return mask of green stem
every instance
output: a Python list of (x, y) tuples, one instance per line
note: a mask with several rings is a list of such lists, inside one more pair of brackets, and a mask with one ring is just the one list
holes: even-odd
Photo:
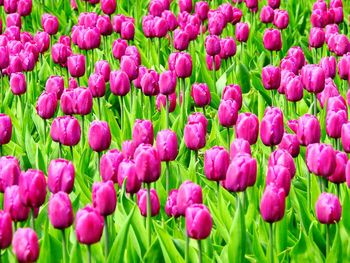
[(83, 114), (82, 117), (82, 122), (81, 127), (82, 125), (81, 129), (82, 143), (83, 148), (85, 144), (85, 138), (84, 133), (85, 129), (84, 128), (85, 124), (84, 126), (85, 122), (85, 118)]
[(170, 96), (166, 95), (166, 129), (169, 129), (169, 97)]
[(59, 158), (62, 158), (62, 146), (60, 142), (59, 145)]
[(340, 184), (336, 184), (336, 192), (339, 199), (340, 199)]
[(67, 256), (66, 249), (66, 240), (65, 233), (65, 229), (62, 229), (61, 234), (62, 232), (62, 250), (63, 262), (65, 263), (66, 261)]
[(307, 174), (307, 207), (310, 212), (311, 209), (311, 176), (309, 172)]
[(170, 180), (169, 175), (169, 170), (170, 172), (169, 166), (169, 162), (166, 162), (166, 191), (168, 195), (169, 193), (169, 178)]
[(105, 225), (104, 223), (105, 240), (105, 257), (106, 261), (107, 261), (109, 250), (109, 243), (108, 228), (108, 220), (106, 215), (104, 218)]
[(196, 150), (194, 151), (195, 157), (195, 180), (197, 183), (197, 177), (198, 163), (198, 151)]
[(3, 156), (3, 147), (1, 143), (0, 146), (0, 156)]
[(227, 127), (227, 145), (229, 151), (230, 149), (230, 129), (231, 128)]
[(149, 120), (152, 121), (152, 96), (149, 96)]
[(316, 93), (313, 93), (314, 103), (314, 111), (313, 111), (315, 118), (317, 115), (317, 100)]
[(216, 71), (215, 73), (216, 69), (215, 56), (213, 56), (212, 72), (214, 84), (214, 90), (216, 90)]
[(100, 102), (101, 104), (100, 98), (97, 98), (98, 108), (98, 117), (100, 121), (101, 119), (101, 107)]
[(88, 263), (89, 263), (93, 262), (91, 260), (91, 245), (88, 245)]
[(270, 51), (270, 62), (272, 66), (273, 64), (273, 53), (274, 52)]
[(161, 38), (158, 38), (158, 64), (159, 68), (161, 64), (160, 58), (161, 60), (161, 51), (160, 53), (161, 47)]
[(44, 147), (46, 144), (47, 138), (46, 137), (47, 125), (47, 121), (48, 120), (44, 119)]
[(73, 148), (74, 147), (70, 146), (70, 150), (72, 163), (74, 162), (74, 159)]
[[(185, 262), (188, 263), (189, 263), (189, 240), (190, 242), (189, 237), (186, 232), (186, 237), (185, 252)], [(185, 227), (185, 232), (186, 230), (186, 225)]]
[(32, 208), (31, 211), (31, 223), (30, 221), (31, 225), (31, 227), (35, 232), (35, 224), (34, 219), (35, 221), (34, 216), (34, 208)]
[(329, 229), (330, 225), (328, 223), (326, 226), (326, 256), (328, 255), (330, 248), (330, 238)]
[(197, 240), (198, 244), (198, 257), (199, 261), (197, 262), (202, 263), (202, 249), (201, 240)]
[(151, 199), (150, 195), (151, 185), (150, 183), (147, 183), (147, 226), (148, 244), (148, 248), (150, 248), (151, 244)]
[(182, 83), (182, 100), (183, 114), (186, 114), (183, 116), (187, 117), (187, 113), (186, 100), (186, 93), (185, 88), (186, 90), (185, 83), (185, 79), (180, 79), (180, 80)]
[(274, 256), (273, 252), (274, 248), (274, 242), (273, 238), (274, 240), (273, 229), (273, 224), (271, 223), (269, 224), (269, 228), (270, 232), (269, 230), (270, 242), (270, 262), (273, 263), (274, 261)]

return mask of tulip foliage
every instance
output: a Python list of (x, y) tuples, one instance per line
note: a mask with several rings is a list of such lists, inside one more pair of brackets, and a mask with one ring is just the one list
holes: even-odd
[(54, 0), (0, 0), (0, 262), (287, 262), (347, 262), (349, 257), (350, 217), (350, 123), (348, 119), (348, 106), (350, 102), (350, 6), (348, 0), (231, 0), (198, 1), (194, 0)]

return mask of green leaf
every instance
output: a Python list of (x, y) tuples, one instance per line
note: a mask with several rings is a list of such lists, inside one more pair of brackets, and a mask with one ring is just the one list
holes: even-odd
[(242, 63), (239, 63), (237, 70), (236, 77), (237, 75), (238, 84), (239, 84), (241, 88), (243, 93), (248, 93), (250, 89), (250, 74), (248, 69), (246, 65)]

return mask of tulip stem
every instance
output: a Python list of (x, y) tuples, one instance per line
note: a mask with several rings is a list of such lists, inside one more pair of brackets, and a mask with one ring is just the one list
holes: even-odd
[(316, 118), (317, 114), (317, 100), (316, 93), (313, 93), (314, 101), (314, 115)]
[(213, 58), (212, 71), (213, 77), (214, 87), (214, 91), (216, 88), (216, 71), (215, 73), (216, 68), (215, 57), (214, 55)]
[(195, 180), (197, 183), (197, 167), (198, 163), (197, 165), (198, 159), (198, 151), (196, 150), (194, 151), (195, 157)]
[(169, 192), (169, 162), (166, 162), (166, 191), (168, 195)]
[[(190, 242), (189, 237), (186, 232), (186, 239), (185, 250), (185, 262), (188, 263), (189, 263), (189, 242)], [(186, 231), (186, 227), (185, 226), (185, 231)]]
[(62, 156), (62, 146), (60, 142), (59, 144), (59, 158), (63, 157)]
[(107, 261), (109, 250), (109, 243), (108, 228), (108, 220), (106, 215), (104, 218), (105, 225), (104, 223), (105, 239), (105, 257), (106, 261)]
[(270, 62), (273, 67), (273, 51), (270, 51)]
[(3, 156), (3, 153), (2, 144), (0, 144), (0, 156)]
[(101, 103), (100, 98), (97, 98), (98, 108), (98, 115), (100, 121), (101, 119), (101, 104), (100, 106)]
[(329, 229), (330, 225), (328, 223), (326, 226), (326, 257), (329, 252), (330, 240)]
[(274, 262), (273, 247), (274, 249), (273, 230), (273, 224), (271, 223), (269, 224), (269, 228), (270, 232), (269, 230), (270, 242), (270, 262), (272, 263)]
[(91, 245), (88, 245), (88, 263), (91, 263)]
[(182, 102), (183, 110), (183, 114), (186, 114), (183, 116), (187, 117), (186, 99), (186, 90), (185, 92), (186, 88), (185, 80), (184, 78), (179, 80), (181, 81), (179, 82), (182, 82)]
[(198, 240), (198, 257), (199, 261), (197, 262), (202, 263), (202, 249), (201, 240)]
[(336, 184), (336, 192), (339, 199), (340, 199), (340, 184)]
[(170, 100), (169, 102), (169, 97), (170, 96), (166, 95), (166, 129), (169, 129), (169, 106)]
[(34, 208), (32, 208), (31, 211), (31, 223), (30, 221), (31, 225), (31, 227), (35, 232), (35, 228), (34, 215)]
[(74, 147), (70, 146), (70, 150), (71, 156), (72, 160), (71, 158), (72, 162), (73, 163), (74, 163), (74, 159), (73, 148)]
[(146, 225), (148, 237), (148, 248), (150, 248), (151, 244), (151, 200), (150, 193), (151, 187), (150, 183), (145, 184), (147, 185), (147, 225)]
[(159, 68), (161, 64), (160, 58), (161, 60), (161, 51), (160, 53), (161, 47), (161, 38), (158, 38), (158, 64)]
[(152, 96), (149, 96), (149, 118), (151, 122), (152, 120)]
[(47, 125), (47, 121), (48, 120), (44, 119), (44, 147), (46, 144), (46, 135)]
[(82, 146), (84, 147), (85, 142), (84, 131), (84, 118), (85, 118), (83, 114), (82, 117), (82, 122), (81, 127), (82, 125), (81, 129), (82, 141)]
[(65, 263), (66, 261), (66, 242), (65, 233), (65, 229), (62, 229), (61, 234), (62, 232), (62, 252), (63, 262)]
[(311, 176), (309, 172), (307, 174), (307, 205), (309, 211), (311, 208)]
[(227, 127), (227, 145), (229, 151), (230, 149), (230, 129), (231, 128)]

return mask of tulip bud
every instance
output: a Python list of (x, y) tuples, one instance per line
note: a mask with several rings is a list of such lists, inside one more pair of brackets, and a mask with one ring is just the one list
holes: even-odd
[(50, 199), (48, 203), (48, 214), (50, 221), (54, 228), (60, 229), (64, 229), (72, 225), (73, 223), (74, 218), (72, 205), (69, 196), (66, 192), (58, 192), (50, 197)]
[(111, 70), (108, 61), (104, 60), (99, 60), (101, 61), (97, 61), (95, 64), (94, 72), (97, 74), (102, 75), (106, 83), (107, 82), (108, 82), (110, 78), (110, 74)]
[(205, 205), (201, 204), (193, 204), (186, 209), (186, 217), (185, 215), (186, 223), (186, 230), (188, 237), (198, 240), (204, 239), (208, 237), (209, 236), (212, 229), (213, 223), (212, 218), (208, 209)]
[(30, 211), (29, 207), (25, 206), (21, 201), (19, 190), (19, 186), (17, 185), (13, 185), (8, 187), (7, 187), (4, 194), (4, 211), (9, 213), (13, 221), (17, 222), (19, 221), (23, 221), (27, 220)]
[(262, 7), (260, 15), (260, 19), (262, 23), (269, 24), (267, 23), (272, 23), (274, 19), (274, 12), (273, 8), (272, 8), (269, 6), (265, 6), (263, 7)]
[(175, 160), (178, 154), (178, 141), (176, 135), (176, 133), (170, 130), (162, 130), (158, 132), (156, 140), (156, 146), (159, 156), (160, 160), (163, 161), (167, 162)]
[(238, 108), (238, 110), (240, 110), (242, 106), (242, 92), (240, 86), (235, 84), (231, 84), (226, 86), (225, 86), (222, 93), (222, 100), (231, 100), (235, 101)]
[(13, 252), (16, 256), (18, 262), (34, 262), (38, 259), (39, 255), (39, 250), (40, 250), (38, 238), (36, 233), (33, 229), (29, 228), (19, 228), (14, 234), (12, 242), (12, 248)]
[(273, 185), (267, 185), (261, 199), (260, 206), (260, 210), (263, 220), (267, 222), (272, 223), (276, 222), (282, 219), (284, 215), (285, 205), (285, 200), (286, 198), (284, 190), (272, 184)]
[(137, 78), (138, 72), (138, 66), (137, 62), (134, 58), (130, 56), (124, 55), (121, 59), (120, 66), (121, 70), (125, 72), (127, 75), (130, 81), (131, 81)]
[(201, 107), (205, 107), (205, 106), (210, 104), (211, 100), (211, 96), (209, 88), (206, 83), (196, 83), (192, 85), (191, 93), (191, 97), (192, 97), (196, 105), (196, 106)]
[(158, 38), (162, 38), (166, 36), (168, 31), (168, 26), (167, 22), (164, 18), (160, 17), (154, 17), (154, 36)]
[(261, 139), (264, 144), (264, 145), (269, 146), (277, 145), (281, 142), (283, 135), (284, 132), (283, 115), (282, 111), (279, 108), (269, 107), (265, 110), (264, 116), (261, 123), (260, 130)]
[(113, 149), (102, 155), (100, 162), (100, 173), (103, 181), (105, 182), (110, 180), (116, 183), (118, 179), (118, 170), (119, 166), (123, 159), (123, 155), (117, 149)]
[(106, 14), (107, 15), (111, 15), (115, 12), (116, 8), (117, 2), (113, 0), (101, 0), (101, 8), (102, 12)]
[(57, 159), (51, 161), (48, 168), (48, 187), (51, 193), (56, 193), (60, 191), (65, 192), (68, 194), (72, 192), (74, 184), (75, 175), (75, 171), (73, 163), (67, 160), (63, 159)]
[(214, 35), (210, 35), (206, 37), (205, 42), (205, 47), (206, 53), (210, 56), (214, 56), (220, 53), (221, 48), (220, 45), (220, 40), (218, 36)]
[(12, 135), (12, 122), (9, 116), (5, 114), (0, 114), (0, 145), (3, 145), (9, 143), (11, 139)]
[(104, 218), (99, 214), (97, 210), (93, 208), (89, 205), (88, 205), (82, 209), (79, 209), (76, 215), (75, 231), (78, 242), (83, 244), (90, 245), (99, 242), (102, 236), (104, 224)]
[(136, 193), (140, 190), (142, 182), (138, 179), (136, 171), (136, 167), (134, 161), (130, 160), (123, 160), (120, 164), (118, 170), (118, 184), (120, 188), (121, 188), (125, 180), (125, 186), (126, 192), (132, 194), (132, 195)]
[(320, 61), (320, 65), (322, 68), (324, 70), (326, 79), (329, 78), (334, 78), (336, 74), (336, 61), (335, 57), (331, 56), (329, 57), (323, 57)]
[(105, 80), (103, 76), (99, 74), (94, 73), (92, 74), (91, 74), (88, 80), (88, 86), (91, 93), (93, 97), (98, 98), (102, 97), (105, 95), (106, 89), (106, 85)]
[(206, 134), (207, 131), (208, 121), (204, 114), (200, 112), (195, 112), (197, 113), (193, 113), (188, 116), (188, 123), (195, 122), (193, 123), (198, 123), (198, 122), (202, 124), (204, 128)]
[(328, 43), (330, 51), (334, 52), (337, 56), (342, 56), (346, 54), (346, 53), (350, 51), (350, 42), (347, 36), (342, 34), (334, 34), (333, 37), (330, 37)]
[(237, 156), (243, 154), (247, 154), (251, 156), (251, 150), (249, 142), (243, 139), (236, 138), (231, 144), (230, 147), (230, 158), (233, 159)]
[(328, 180), (336, 184), (340, 184), (345, 182), (346, 180), (346, 167), (348, 160), (347, 154), (343, 152), (337, 151), (336, 152), (336, 164), (334, 172), (328, 177)]
[(289, 18), (288, 11), (284, 10), (275, 10), (274, 13), (274, 19), (273, 23), (277, 28), (282, 30), (287, 28), (289, 23)]
[(17, 26), (15, 27), (21, 28), (21, 16), (17, 13), (11, 13), (13, 14), (8, 14), (6, 17), (6, 26), (7, 28), (13, 26)]
[(226, 59), (232, 57), (236, 54), (236, 51), (237, 49), (235, 40), (231, 37), (226, 37), (228, 38), (221, 39), (220, 42), (221, 49), (220, 52), (220, 56), (222, 59)]
[(184, 132), (184, 138), (186, 147), (192, 150), (196, 151), (204, 147), (206, 142), (206, 137), (205, 139), (206, 131), (204, 127), (203, 127), (202, 123), (198, 122), (189, 122), (185, 125)]
[(325, 41), (325, 33), (322, 28), (319, 28), (313, 27), (310, 29), (309, 42), (309, 46), (316, 48), (321, 48), (323, 45)]
[(185, 11), (189, 13), (193, 12), (192, 11), (192, 0), (179, 0), (179, 4), (180, 12), (185, 12)]
[(206, 20), (208, 15), (209, 9), (209, 4), (206, 2), (204, 1), (200, 1), (195, 3), (195, 14), (197, 14), (201, 21), (202, 21)]
[(288, 196), (290, 190), (291, 184), (291, 177), (290, 173), (287, 168), (281, 165), (274, 165), (268, 167), (267, 175), (266, 180), (266, 185), (273, 185), (284, 190), (285, 194)]
[(121, 24), (121, 37), (126, 40), (132, 40), (134, 39), (135, 31), (135, 26), (133, 22), (129, 21), (126, 21)]
[(235, 128), (236, 128), (236, 138), (239, 138), (247, 140), (250, 144), (251, 145), (256, 143), (258, 137), (259, 129), (259, 123), (258, 119), (256, 115), (252, 113), (240, 113), (238, 116)]
[(122, 143), (122, 151), (124, 159), (133, 159), (134, 153), (137, 147), (132, 140), (127, 140)]
[(347, 108), (346, 103), (343, 97), (339, 95), (340, 96), (335, 96), (331, 97), (328, 99), (327, 108), (327, 112), (334, 111), (343, 111), (347, 112)]
[(148, 70), (143, 76), (141, 80), (141, 88), (144, 95), (149, 96), (154, 96), (158, 94), (159, 92), (159, 76), (157, 72), (153, 70)]
[(168, 10), (164, 10), (161, 15), (161, 17), (165, 19), (167, 23), (167, 26), (169, 31), (173, 31), (177, 28), (178, 24), (177, 19), (174, 13)]
[[(289, 172), (290, 173), (290, 177), (293, 178), (295, 176), (296, 170), (295, 164), (293, 159), (289, 152), (285, 150), (276, 150), (270, 155), (268, 163), (269, 166), (282, 166), (286, 168)], [(287, 191), (284, 192), (288, 195)]]
[(224, 126), (225, 127), (231, 127), (235, 125), (238, 117), (238, 110), (239, 110), (235, 101), (231, 100), (222, 100), (220, 103), (218, 110), (218, 117), (220, 125)]
[(192, 59), (190, 54), (184, 52), (180, 52), (176, 57), (175, 66), (175, 72), (178, 78), (186, 78), (191, 76), (192, 74)]
[(274, 89), (278, 89), (280, 85), (281, 79), (281, 72), (279, 67), (269, 66), (267, 66), (262, 69), (262, 80), (264, 88), (268, 90)]
[(96, 26), (99, 30), (102, 36), (108, 36), (112, 34), (113, 32), (113, 28), (109, 16), (99, 16), (97, 21)]
[(93, 151), (100, 152), (106, 150), (110, 147), (111, 141), (111, 134), (110, 129), (107, 122), (101, 121), (93, 121), (90, 126), (89, 128), (88, 135), (88, 139), (89, 145)]
[(327, 134), (329, 137), (337, 139), (341, 137), (341, 132), (343, 124), (347, 123), (348, 115), (347, 117), (347, 112), (343, 110), (339, 110), (337, 111), (329, 110), (331, 111), (327, 111), (326, 118), (326, 130)]
[(176, 76), (174, 72), (172, 71), (165, 71), (159, 74), (159, 85), (160, 93), (165, 95), (169, 95), (175, 92), (176, 90), (176, 85), (177, 81), (176, 80)]
[(249, 28), (248, 24), (243, 22), (240, 22), (236, 24), (235, 35), (237, 41), (242, 42), (247, 42), (249, 35)]
[[(145, 217), (147, 216), (147, 190), (145, 189), (141, 189), (137, 194), (137, 204), (140, 210), (141, 215)], [(156, 216), (159, 214), (160, 208), (160, 204), (159, 199), (157, 193), (155, 189), (151, 189), (150, 193), (151, 213), (151, 217)]]
[(4, 157), (0, 157), (0, 192), (4, 193), (7, 187), (18, 184), (18, 180), (21, 172), (19, 162), (15, 157), (11, 156), (2, 156)]
[(66, 146), (73, 146), (79, 143), (81, 134), (81, 129), (78, 121), (76, 118), (69, 116), (61, 116), (63, 117), (58, 117), (53, 120), (51, 127), (50, 134), (53, 140), (62, 144)]
[(3, 46), (0, 45), (0, 70), (4, 69), (8, 67), (10, 62), (9, 55), (9, 51), (7, 45)]
[(154, 149), (151, 145), (147, 144), (140, 144), (137, 148), (134, 155), (135, 164), (136, 168), (136, 172), (139, 179), (141, 181), (145, 183), (149, 183), (157, 181), (160, 176), (161, 170), (161, 161), (158, 153), (156, 149)]
[(21, 95), (25, 93), (26, 91), (26, 79), (24, 74), (20, 72), (21, 73), (15, 73), (11, 74), (10, 79), (10, 84), (11, 90), (14, 95)]
[(112, 71), (110, 75), (110, 88), (112, 93), (117, 96), (123, 96), (127, 95), (130, 90), (130, 81), (128, 75), (124, 71), (118, 70), (120, 71)]
[(202, 190), (200, 186), (188, 180), (181, 184), (178, 190), (178, 193), (176, 201), (177, 204), (178, 214), (184, 216), (188, 207), (189, 207), (193, 204), (200, 204), (203, 202), (202, 195)]
[(85, 57), (84, 55), (70, 55), (67, 60), (68, 70), (71, 76), (74, 77), (78, 78), (83, 76), (85, 73), (85, 66), (86, 62)]
[(209, 34), (214, 35), (221, 35), (221, 34), (223, 30), (226, 25), (226, 18), (224, 14), (221, 11), (217, 10), (212, 12), (209, 12), (208, 15), (208, 28)]
[(232, 161), (228, 168), (225, 181), (223, 183), (224, 188), (230, 191), (237, 192), (245, 191), (247, 187), (254, 185), (256, 181), (257, 169), (257, 161), (247, 154), (242, 154), (236, 156)]
[(37, 101), (36, 107), (37, 113), (40, 117), (44, 119), (48, 119), (52, 118), (55, 113), (57, 106), (57, 95), (54, 93), (49, 93), (44, 91), (40, 96)]
[(297, 134), (298, 140), (301, 145), (306, 146), (313, 143), (317, 143), (320, 142), (321, 130), (320, 125), (318, 120), (315, 116), (308, 114), (304, 114), (306, 115), (301, 116), (298, 121)]
[(281, 50), (282, 46), (282, 42), (281, 33), (279, 30), (275, 29), (267, 29), (264, 31), (263, 40), (264, 48), (270, 51), (277, 51)]
[(347, 122), (343, 124), (341, 130), (341, 139), (343, 148), (345, 152), (349, 153), (350, 151), (350, 122)]
[(120, 60), (123, 55), (124, 57), (125, 51), (128, 45), (126, 41), (122, 39), (118, 39), (114, 41), (112, 47), (112, 53), (115, 58)]
[(177, 218), (180, 216), (179, 211), (178, 213), (177, 200), (178, 190), (176, 189), (174, 189), (170, 191), (165, 205), (165, 211), (168, 217), (172, 217)]
[(151, 0), (149, 4), (148, 11), (149, 9), (149, 14), (153, 16), (161, 16), (162, 13), (165, 9), (165, 7), (162, 1), (156, 0)]
[(304, 86), (306, 90), (312, 93), (317, 93), (321, 92), (324, 88), (325, 84), (325, 73), (323, 69), (317, 65), (314, 65), (310, 64), (305, 66), (304, 66), (301, 71), (302, 79)]
[(30, 169), (21, 174), (19, 178), (19, 191), (21, 200), (23, 204), (32, 208), (39, 207), (44, 203), (46, 196), (46, 180), (45, 176), (43, 172), (39, 170)]
[(328, 177), (334, 172), (336, 164), (336, 157), (334, 149), (330, 145), (319, 143), (314, 143), (316, 144), (311, 144), (307, 146), (306, 157), (306, 161), (309, 171), (319, 176)]
[(50, 14), (43, 14), (41, 20), (42, 27), (46, 33), (47, 32), (50, 35), (54, 35), (56, 34), (58, 30), (59, 24), (57, 17), (54, 16)]
[(323, 224), (333, 224), (339, 222), (341, 217), (342, 211), (342, 207), (338, 198), (338, 197), (332, 194), (328, 193), (322, 193), (318, 198), (315, 209), (316, 211), (316, 216), (319, 222)]
[(1, 249), (5, 249), (9, 247), (11, 245), (12, 235), (12, 221), (9, 213), (0, 210), (0, 247)]
[(153, 145), (154, 137), (153, 126), (151, 121), (147, 120), (141, 120), (137, 119), (134, 124), (134, 125), (132, 133), (132, 139), (136, 147), (142, 143), (146, 144), (150, 144)]
[(95, 182), (92, 187), (92, 198), (93, 206), (103, 217), (110, 215), (115, 211), (117, 200), (117, 198), (113, 183), (111, 180), (104, 182)]
[(229, 166), (230, 161), (230, 157), (228, 152), (223, 147), (219, 146), (214, 146), (214, 147), (210, 149), (205, 152), (204, 161), (204, 173), (208, 180), (219, 181), (224, 180), (226, 176), (226, 172)]
[(300, 151), (300, 146), (296, 135), (294, 134), (292, 134), (284, 133), (282, 140), (278, 147), (278, 149), (284, 150), (288, 152), (294, 158), (298, 156)]
[(60, 98), (64, 90), (64, 81), (63, 77), (59, 76), (51, 76), (47, 79), (45, 87), (46, 92), (50, 93), (54, 93), (57, 95), (57, 99), (61, 99)]

